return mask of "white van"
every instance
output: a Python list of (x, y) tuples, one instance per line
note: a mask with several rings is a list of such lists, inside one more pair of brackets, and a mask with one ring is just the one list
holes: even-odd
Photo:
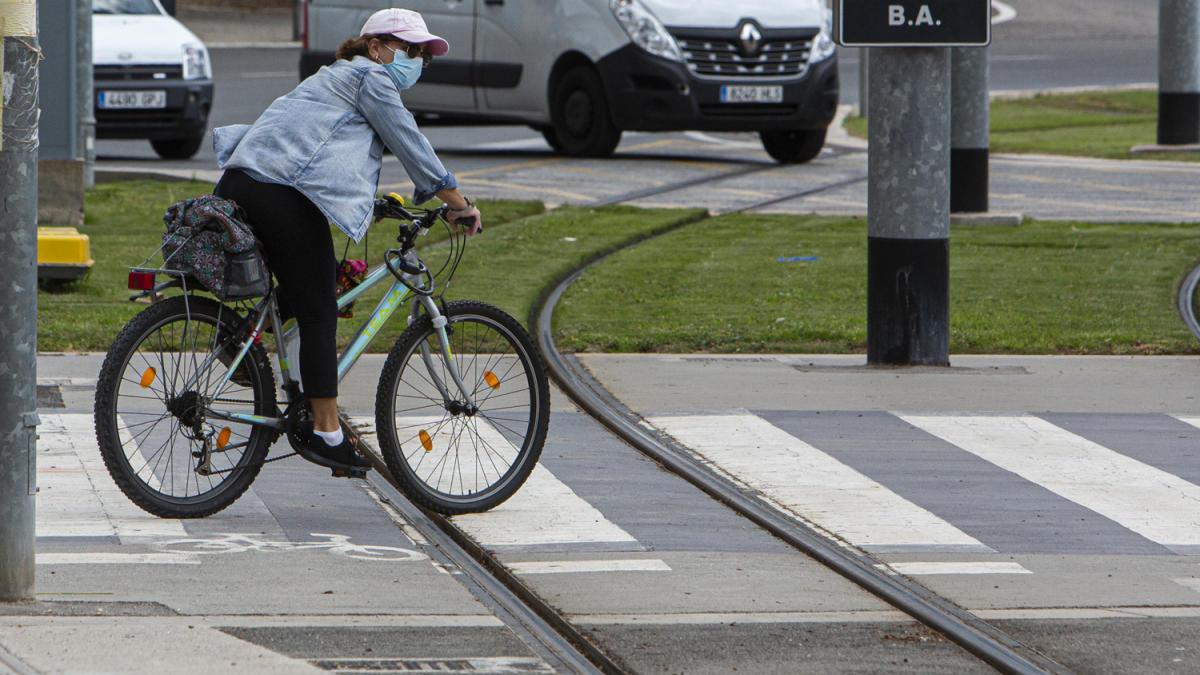
[(448, 39), (452, 50), (424, 71), (420, 84), (404, 94), (406, 105), (426, 121), (473, 124), (523, 123), (540, 130), (554, 149), (573, 156), (609, 156), (617, 147), (622, 131), (756, 131), (769, 154), (780, 162), (807, 162), (819, 154), (838, 105), (839, 86), (831, 16), (821, 0), (378, 0), (309, 0), (303, 5), (304, 31), (300, 70), (302, 79), (333, 60), (336, 48), (344, 39), (358, 34), (368, 15), (394, 5), (421, 12), (432, 32)]
[(93, 0), (93, 54), (96, 130), (100, 139), (148, 139), (159, 156), (165, 159), (187, 159), (196, 154), (204, 141), (214, 90), (212, 66), (206, 47), (194, 34), (166, 12), (158, 0)]

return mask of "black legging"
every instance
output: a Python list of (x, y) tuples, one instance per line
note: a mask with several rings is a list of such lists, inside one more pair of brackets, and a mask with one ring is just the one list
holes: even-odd
[(249, 224), (263, 245), (269, 266), (279, 283), (278, 292), (282, 309), (296, 317), (300, 335), (300, 372), (305, 395), (309, 398), (337, 397), (336, 310), (336, 262), (328, 220), (312, 202), (292, 187), (256, 181), (240, 170), (232, 169), (224, 172), (214, 191), (217, 196), (235, 201), (245, 211)]

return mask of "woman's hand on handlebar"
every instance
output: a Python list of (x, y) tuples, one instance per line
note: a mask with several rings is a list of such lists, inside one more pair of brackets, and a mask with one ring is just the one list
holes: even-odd
[(469, 235), (474, 235), (482, 232), (483, 228), (481, 213), (472, 200), (464, 196), (455, 188), (438, 191), (437, 196), (449, 207), (445, 217), (453, 226), (461, 228)]

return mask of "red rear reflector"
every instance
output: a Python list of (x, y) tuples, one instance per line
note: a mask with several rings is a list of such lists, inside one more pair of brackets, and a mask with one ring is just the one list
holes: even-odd
[(148, 272), (133, 272), (131, 271), (128, 276), (128, 288), (132, 290), (138, 290), (147, 291), (152, 290), (155, 286), (155, 274)]

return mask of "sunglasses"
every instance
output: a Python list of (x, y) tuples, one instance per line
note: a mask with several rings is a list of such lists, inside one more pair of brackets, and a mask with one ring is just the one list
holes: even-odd
[(420, 44), (413, 44), (397, 41), (398, 47), (394, 47), (388, 44), (387, 40), (379, 37), (384, 47), (394, 52), (403, 52), (408, 58), (412, 59), (421, 58), (424, 66), (429, 66), (433, 60), (433, 56), (430, 52), (427, 46)]

